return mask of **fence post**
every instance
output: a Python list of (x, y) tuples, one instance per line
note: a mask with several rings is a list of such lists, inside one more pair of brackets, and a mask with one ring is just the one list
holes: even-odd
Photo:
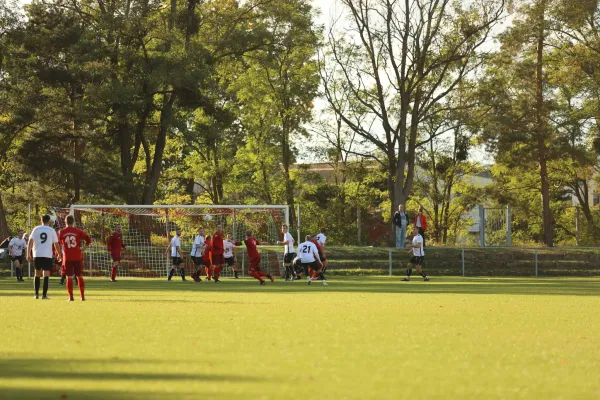
[(92, 277), (92, 255), (90, 251), (89, 254), (89, 276)]
[(538, 277), (538, 250), (536, 247), (535, 252), (535, 276)]
[(244, 270), (245, 268), (245, 253), (246, 253), (244, 248), (242, 248), (242, 266), (241, 264), (242, 270), (242, 276), (245, 276)]
[(511, 214), (511, 210), (510, 206), (507, 206), (506, 215), (507, 236), (507, 247), (511, 247), (512, 245), (512, 233)]
[[(31, 204), (28, 204), (28, 212), (27, 227), (27, 231), (28, 239), (31, 232)], [(31, 279), (31, 264), (28, 260), (28, 278)]]
[(297, 243), (302, 243), (301, 236), (301, 225), (300, 208), (300, 204), (297, 204), (297, 241), (298, 239)]
[(465, 250), (463, 246), (461, 253), (462, 269), (462, 275), (464, 278), (465, 274), (465, 256), (464, 258)]
[(357, 242), (360, 247), (361, 244), (361, 211), (360, 206), (357, 206)]
[(390, 248), (388, 248), (389, 254), (389, 276), (392, 276), (392, 249)]
[(580, 242), (580, 207), (578, 206), (576, 206), (576, 222), (575, 220), (576, 226), (576, 245), (579, 246)]
[(479, 205), (479, 215), (480, 243), (480, 247), (485, 247), (485, 208), (481, 205)]

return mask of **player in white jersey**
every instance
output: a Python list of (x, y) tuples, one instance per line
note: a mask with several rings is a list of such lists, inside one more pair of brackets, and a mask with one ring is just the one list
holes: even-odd
[(204, 265), (202, 256), (205, 248), (205, 232), (203, 227), (198, 228), (198, 233), (194, 241), (190, 255), (194, 263), (195, 269), (194, 273), (192, 275), (192, 279), (196, 282), (201, 282), (200, 273), (200, 268)]
[(24, 233), (22, 229), (18, 231), (18, 236), (11, 239), (8, 245), (8, 250), (11, 261), (14, 263), (16, 276), (18, 282), (24, 282), (23, 277), (22, 270), (23, 264), (27, 243), (23, 237)]
[(172, 261), (172, 267), (169, 273), (168, 277), (168, 281), (170, 281), (175, 272), (178, 267), (180, 268), (180, 275), (183, 281), (186, 281), (185, 276), (185, 271), (183, 267), (179, 267), (182, 262), (182, 256), (180, 236), (181, 236), (181, 229), (177, 228), (176, 231), (176, 235), (173, 237), (167, 250), (167, 254), (170, 250)]
[(316, 238), (323, 251), (325, 250), (325, 245), (327, 238), (325, 234), (325, 228), (321, 228), (320, 233), (319, 232), (316, 236)]
[(418, 273), (423, 277), (424, 281), (429, 281), (429, 279), (426, 275), (422, 270), (422, 267), (424, 263), (424, 247), (423, 249), (424, 241), (422, 236), (419, 232), (419, 227), (415, 226), (413, 228), (413, 237), (412, 244), (407, 246), (411, 249), (407, 252), (412, 256), (408, 264), (407, 269), (407, 276), (401, 280), (404, 281), (410, 281), (410, 277), (412, 273), (412, 268), (415, 264)]
[(231, 267), (232, 270), (236, 279), (239, 278), (237, 269), (235, 265), (235, 249), (236, 247), (234, 242), (232, 239), (232, 234), (227, 232), (226, 237), (223, 243), (224, 253), (224, 259), (227, 266)]
[(301, 243), (298, 247), (298, 255), (301, 260), (302, 266), (307, 277), (308, 283), (310, 285), (312, 281), (311, 277), (312, 275), (312, 270), (317, 271), (319, 274), (322, 281), (323, 285), (327, 285), (326, 280), (322, 273), (322, 264), (319, 256), (317, 247), (311, 240), (311, 236), (307, 235), (305, 238), (305, 242)]
[(293, 261), (296, 256), (296, 253), (294, 247), (294, 240), (293, 236), (289, 232), (288, 224), (282, 225), (283, 241), (277, 241), (277, 244), (284, 244), (284, 264), (286, 272), (285, 273), (286, 281), (291, 281), (297, 279), (297, 275), (293, 265)]
[(43, 273), (44, 280), (43, 283), (43, 290), (42, 299), (48, 299), (47, 294), (50, 276), (53, 265), (53, 252), (52, 248), (54, 247), (56, 251), (59, 262), (61, 255), (61, 250), (58, 243), (58, 237), (56, 231), (50, 226), (51, 220), (50, 215), (44, 215), (41, 220), (42, 224), (34, 228), (30, 235), (27, 247), (27, 259), (30, 263), (33, 259), (35, 270), (35, 277), (34, 281), (35, 299), (39, 298), (40, 279)]

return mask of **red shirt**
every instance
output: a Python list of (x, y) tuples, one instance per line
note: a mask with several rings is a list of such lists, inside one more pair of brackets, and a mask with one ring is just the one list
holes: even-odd
[(316, 238), (309, 240), (316, 245), (319, 255), (323, 254), (322, 253), (322, 249), (317, 239)]
[(108, 239), (107, 244), (108, 251), (112, 253), (117, 255), (121, 253), (121, 249), (126, 247), (124, 246), (122, 239), (122, 234), (114, 231)]
[(427, 223), (426, 218), (424, 214), (419, 215), (417, 214), (414, 219), (414, 223), (416, 227), (417, 221), (417, 219), (420, 217), (420, 222), (422, 230), (425, 231), (427, 230)]
[(81, 249), (81, 242), (85, 241), (86, 245), (90, 245), (91, 241), (90, 237), (81, 229), (74, 227), (67, 227), (60, 230), (58, 236), (59, 242), (62, 247), (62, 254), (63, 262), (74, 261), (83, 261), (83, 255)]
[[(243, 242), (246, 246), (247, 252), (250, 260), (252, 260), (260, 257), (260, 255), (257, 250), (256, 246), (261, 244), (259, 241), (252, 237), (247, 239), (246, 238)], [(239, 245), (238, 246), (242, 244), (242, 242), (236, 242), (235, 245)]]
[(203, 255), (202, 256), (203, 261), (209, 265), (212, 265), (211, 255), (212, 247), (210, 243), (209, 242), (205, 242), (205, 246)]
[(224, 254), (224, 249), (223, 238), (222, 233), (219, 231), (214, 233), (212, 237), (212, 254), (218, 255), (223, 254)]

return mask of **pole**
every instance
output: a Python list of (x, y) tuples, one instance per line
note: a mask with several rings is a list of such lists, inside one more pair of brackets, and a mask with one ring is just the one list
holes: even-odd
[(361, 243), (361, 211), (360, 206), (357, 206), (357, 243), (360, 247)]
[(245, 262), (245, 253), (246, 253), (244, 248), (242, 248), (242, 266), (241, 264), (242, 270), (242, 276), (244, 276)]
[(465, 274), (465, 256), (464, 258), (465, 253), (465, 249), (463, 247), (461, 253), (462, 269), (462, 275), (464, 278)]
[(506, 216), (507, 236), (507, 247), (511, 247), (512, 245), (512, 231), (511, 214), (511, 210), (510, 206), (507, 206), (506, 212)]
[(536, 247), (535, 254), (535, 276), (538, 277), (538, 250)]
[(389, 276), (392, 276), (392, 249), (390, 248), (388, 248), (389, 254)]
[[(28, 219), (27, 223), (28, 237), (28, 239), (31, 232), (31, 204), (28, 204)], [(31, 279), (31, 264), (28, 260), (28, 279)]]
[[(165, 210), (165, 221), (166, 221), (165, 226), (166, 236), (168, 244), (170, 242), (169, 237), (169, 225), (168, 210), (169, 209)], [(165, 262), (166, 261), (165, 265), (166, 267), (166, 272), (167, 276), (168, 276), (170, 268), (169, 263), (169, 257), (168, 250), (166, 256)]]
[(579, 246), (580, 244), (580, 207), (578, 206), (576, 206), (576, 245)]
[(92, 277), (92, 255), (90, 251), (89, 256), (89, 276)]
[(298, 235), (297, 239), (297, 243), (302, 243), (301, 236), (300, 237), (301, 231), (301, 225), (300, 210), (300, 206), (301, 205), (297, 204), (297, 235)]
[(485, 209), (481, 204), (479, 207), (479, 222), (480, 242), (480, 247), (485, 247)]
[(233, 241), (236, 241), (237, 237), (236, 232), (236, 216), (235, 209), (232, 209), (233, 217), (233, 231), (232, 233), (233, 237)]

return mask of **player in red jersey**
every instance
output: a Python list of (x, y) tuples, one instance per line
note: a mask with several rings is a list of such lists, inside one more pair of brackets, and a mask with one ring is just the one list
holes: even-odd
[(220, 282), (219, 277), (225, 263), (224, 254), (224, 246), (222, 230), (222, 224), (217, 224), (217, 231), (213, 234), (212, 241), (212, 248), (211, 252), (212, 258), (212, 264), (214, 267), (214, 279), (215, 283)]
[(318, 270), (312, 270), (310, 277), (314, 280), (323, 279), (322, 274), (326, 271), (327, 265), (327, 261), (323, 251), (323, 247), (318, 239), (318, 235), (311, 235), (310, 242), (314, 243), (317, 249), (320, 261), (319, 263), (320, 269)]
[[(59, 242), (62, 247), (62, 259), (67, 278), (67, 289), (69, 296), (68, 301), (74, 301), (73, 294), (73, 276), (74, 274), (77, 278), (81, 301), (85, 301), (85, 284), (82, 276), (83, 268), (83, 252), (87, 246), (91, 243), (90, 237), (81, 229), (74, 227), (75, 221), (73, 215), (68, 215), (65, 220), (67, 227), (59, 231), (58, 238)], [(82, 240), (84, 244), (82, 249), (81, 245)]]
[(115, 230), (108, 239), (107, 243), (107, 247), (108, 251), (111, 255), (113, 262), (110, 281), (112, 282), (116, 282), (116, 277), (118, 269), (120, 265), (121, 257), (121, 250), (127, 247), (123, 243), (122, 237), (121, 226), (116, 224)]
[(250, 262), (249, 274), (260, 282), (260, 285), (264, 285), (265, 281), (261, 278), (267, 276), (274, 283), (274, 279), (272, 275), (261, 271), (260, 267), (260, 263), (261, 257), (257, 250), (256, 246), (262, 244), (253, 237), (251, 229), (246, 232), (246, 239), (242, 242), (235, 242), (236, 246), (242, 245), (243, 242), (246, 246), (246, 248)]
[(205, 239), (205, 243), (204, 252), (202, 256), (202, 261), (205, 266), (206, 278), (207, 280), (211, 280), (212, 272), (212, 243), (211, 236), (207, 235)]

